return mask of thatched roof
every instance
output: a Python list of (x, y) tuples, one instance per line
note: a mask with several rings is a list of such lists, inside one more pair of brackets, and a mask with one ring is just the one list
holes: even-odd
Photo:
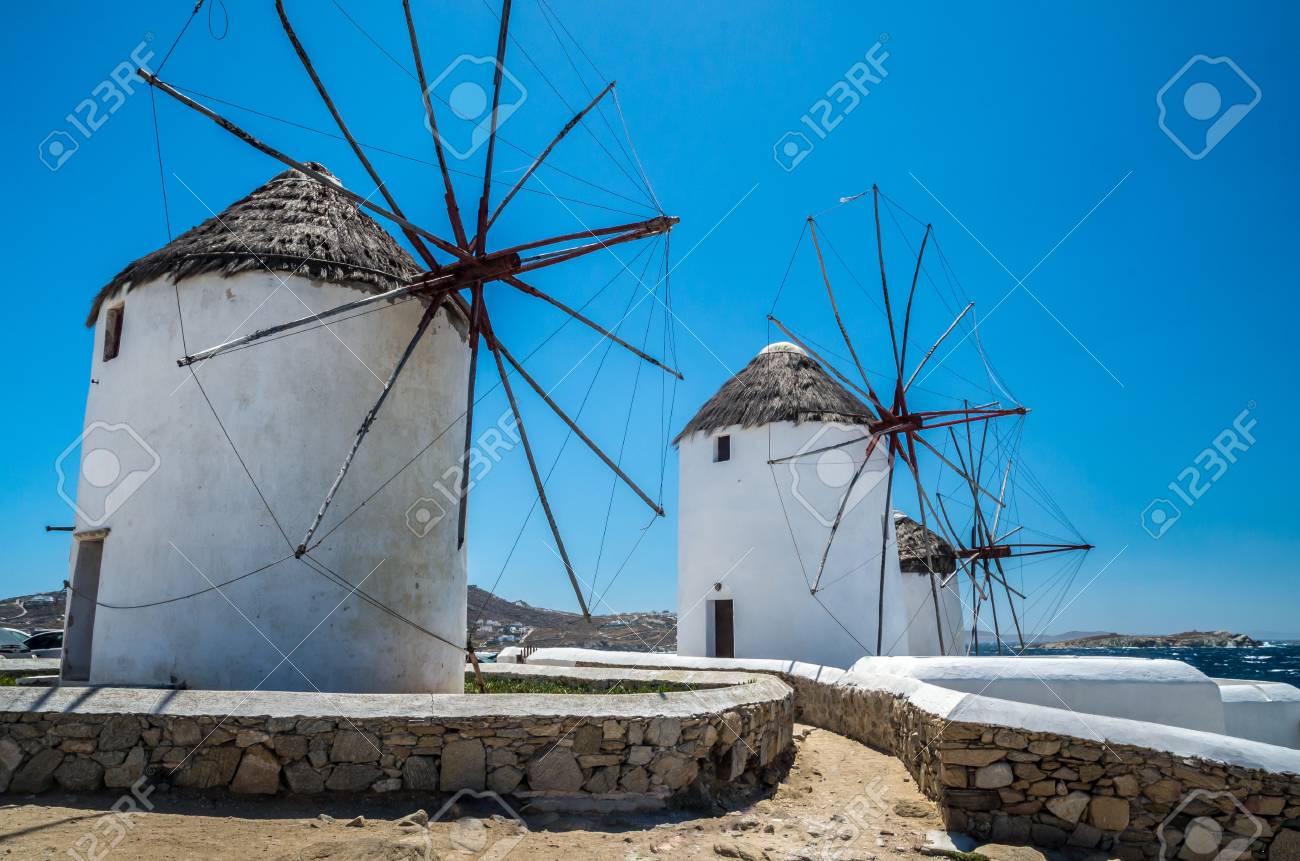
[(956, 558), (952, 547), (946, 540), (902, 512), (894, 511), (895, 529), (901, 570), (905, 573), (916, 573), (927, 574), (931, 572), (942, 575), (951, 574), (956, 568)]
[[(297, 274), (321, 282), (344, 284), (372, 294), (393, 289), (423, 270), (379, 224), (331, 186), (323, 184), (293, 169), (279, 174), (216, 216), (185, 232), (160, 249), (129, 264), (97, 293), (86, 325), (93, 326), (104, 303), (127, 289), (166, 276), (177, 281), (195, 275), (214, 272), (224, 275), (266, 269)], [(329, 174), (321, 164), (312, 163), (311, 168)]]
[(674, 444), (697, 432), (708, 432), (730, 426), (754, 427), (781, 421), (799, 422), (814, 421), (864, 424), (875, 419), (869, 407), (828, 375), (820, 365), (794, 344), (782, 342), (766, 347), (712, 396), (674, 439)]

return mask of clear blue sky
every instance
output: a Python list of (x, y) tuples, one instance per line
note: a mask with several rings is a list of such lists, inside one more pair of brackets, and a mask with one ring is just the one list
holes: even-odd
[[(1297, 472), (1294, 242), (1297, 181), (1297, 11), (1286, 3), (1119, 6), (711, 3), (591, 4), (559, 0), (551, 5), (600, 70), (617, 81), (631, 136), (665, 210), (683, 218), (673, 237), (672, 285), (679, 361), (688, 378), (676, 391), (676, 426), (769, 339), (765, 317), (806, 216), (876, 183), (905, 209), (931, 222), (964, 290), (987, 315), (982, 342), (1011, 390), (1032, 409), (1023, 437), (1026, 462), (1094, 545), (1055, 628), (1154, 631), (1214, 627), (1251, 631), (1300, 631), (1293, 493)], [(3, 210), (9, 281), (4, 362), (6, 480), (0, 487), (0, 593), (54, 589), (66, 575), (68, 537), (41, 531), (71, 518), (55, 491), (54, 460), (81, 429), (91, 345), (83, 322), (92, 294), (123, 265), (166, 241), (148, 92), (132, 95), (86, 140), (63, 119), (146, 37), (156, 64), (186, 18), (190, 3), (139, 3), (127, 6), (14, 4), (2, 38), (13, 69), (2, 147), (10, 202)], [(409, 67), (400, 5), (290, 1), (290, 13), (359, 139), (428, 159), (417, 86), (339, 11)], [(200, 14), (162, 76), (194, 90), (321, 130), (332, 127), (267, 3), (230, 2), (226, 38)], [(279, 166), (160, 96), (159, 110), (173, 230), (183, 230), (279, 171)], [(1157, 126), (1156, 92), (1194, 55), (1230, 56), (1263, 96), (1203, 160), (1191, 160)], [(1140, 513), (1251, 402), (1257, 440), (1157, 542), (1141, 527)], [(517, 454), (484, 481), (472, 521), (471, 582), (493, 583), (532, 496)], [(884, 33), (887, 76), (789, 173), (773, 161), (773, 145), (832, 88)], [(606, 597), (605, 612), (675, 605), (675, 458), (670, 455), (663, 492), (670, 514), (650, 531)], [(557, 510), (580, 570), (595, 571), (610, 479), (571, 443), (555, 476)], [(461, 53), (490, 54), (495, 40), (494, 4), (415, 2), (431, 76)], [(499, 584), (502, 596), (565, 609), (575, 604), (535, 516)], [(536, 152), (569, 112), (515, 45), (506, 61), (529, 95), (502, 134)], [(373, 189), (341, 143), (230, 107), (229, 117), (293, 154), (323, 162), (363, 194)], [(534, 0), (520, 0), (513, 33), (572, 105), (587, 98)], [(379, 154), (375, 162), (415, 221), (447, 234), (435, 172), (428, 165)], [(597, 381), (587, 418), (598, 440), (617, 450), (636, 365), (613, 355)], [(628, 468), (658, 491), (659, 378), (643, 375), (629, 443)], [(573, 215), (543, 194), (529, 194), (494, 231), (496, 244), (579, 229)], [(869, 210), (861, 202), (826, 215), (828, 234), (872, 290)], [(831, 344), (823, 293), (805, 254), (783, 296), (781, 309)], [(555, 163), (632, 198), (632, 186), (588, 137), (576, 133), (556, 152)], [(646, 519), (628, 494), (617, 494), (600, 572), (607, 583)], [(578, 303), (621, 269), (617, 260), (593, 258), (537, 281)], [(561, 321), (507, 296), (498, 311), (503, 334), (526, 351)], [(557, 381), (595, 341), (575, 332), (540, 351), (531, 364), (544, 380)], [(867, 353), (880, 359), (881, 322), (861, 300), (846, 309)], [(54, 173), (36, 155), (54, 129), (76, 134), (80, 148)], [(564, 429), (527, 402), (544, 464), (557, 452)], [(618, 205), (621, 200), (553, 172), (540, 175), (556, 193)], [(602, 353), (598, 349), (555, 393), (575, 410)], [(616, 320), (629, 292), (626, 278), (592, 308), (597, 319)], [(504, 148), (497, 163), (503, 178), (517, 177), (526, 157)], [(589, 224), (632, 220), (617, 213), (575, 206)], [(917, 326), (927, 342), (945, 325), (933, 307)], [(939, 372), (930, 381), (945, 393), (964, 394), (960, 379)], [(963, 373), (980, 367), (967, 345), (950, 359)], [(1184, 131), (1196, 128), (1180, 95), (1171, 106)], [(910, 276), (902, 256), (890, 259), (894, 284)], [(462, 206), (473, 207), (473, 181), (460, 178)], [(649, 302), (625, 324), (640, 335)]]

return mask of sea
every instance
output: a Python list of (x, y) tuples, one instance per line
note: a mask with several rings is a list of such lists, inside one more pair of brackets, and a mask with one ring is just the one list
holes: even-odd
[[(1085, 656), (1112, 656), (1171, 659), (1186, 662), (1213, 678), (1221, 678), (1281, 682), (1300, 686), (1300, 641), (1263, 642), (1259, 647), (1245, 648), (1198, 648), (1188, 647), (1172, 648), (1064, 649), (1032, 648), (1025, 650), (1024, 654), (1054, 656), (1073, 654)], [(996, 654), (995, 645), (982, 640), (980, 651), (982, 655)]]

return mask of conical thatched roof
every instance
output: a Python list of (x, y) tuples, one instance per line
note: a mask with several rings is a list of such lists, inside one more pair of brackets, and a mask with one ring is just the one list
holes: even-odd
[(793, 344), (782, 342), (766, 347), (742, 370), (721, 387), (703, 406), (676, 437), (674, 443), (697, 432), (708, 432), (730, 426), (752, 427), (782, 421), (796, 422), (813, 421), (865, 424), (875, 419), (869, 407), (834, 380), (800, 348)]
[[(348, 285), (373, 294), (398, 287), (422, 270), (379, 224), (338, 191), (293, 169), (279, 174), (216, 216), (185, 232), (160, 249), (129, 264), (97, 293), (86, 325), (94, 326), (103, 303), (134, 286), (167, 276), (177, 281), (190, 276), (214, 272), (226, 275), (263, 269), (296, 274), (318, 281)], [(311, 167), (326, 174), (324, 166), (312, 162)]]
[(948, 575), (956, 569), (956, 558), (952, 547), (946, 540), (902, 512), (894, 511), (894, 517), (898, 551), (901, 570), (905, 573), (915, 573)]

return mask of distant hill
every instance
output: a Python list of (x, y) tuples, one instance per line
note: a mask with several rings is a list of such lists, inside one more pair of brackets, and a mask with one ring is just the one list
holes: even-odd
[(60, 591), (37, 593), (0, 600), (0, 627), (14, 628), (30, 633), (36, 630), (59, 629), (64, 628), (65, 592)]
[(1049, 645), (1053, 649), (1124, 648), (1215, 647), (1234, 648), (1249, 648), (1259, 646), (1258, 642), (1245, 634), (1236, 634), (1225, 631), (1202, 632), (1197, 630), (1168, 635), (1126, 635), (1114, 633), (1094, 635), (1076, 639), (1060, 641)]
[(468, 590), (468, 623), (471, 627), (470, 634), (476, 649), (494, 651), (509, 646), (565, 646), (612, 650), (672, 652), (676, 650), (676, 615), (668, 611), (635, 612), (617, 615), (593, 615), (591, 624), (584, 622), (580, 614), (534, 607), (522, 601), (507, 601), (471, 584)]

